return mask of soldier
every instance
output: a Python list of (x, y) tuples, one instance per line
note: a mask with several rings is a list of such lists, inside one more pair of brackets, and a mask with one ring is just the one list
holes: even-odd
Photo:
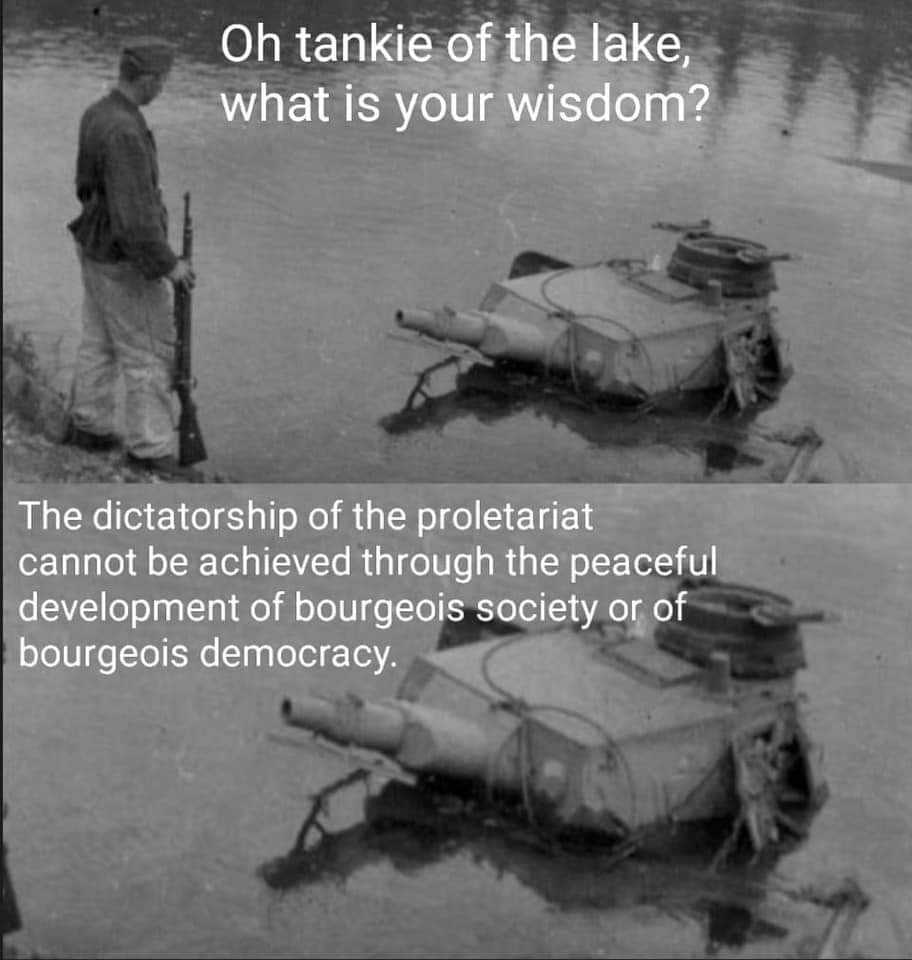
[[(0, 843), (0, 953), (6, 956), (6, 951), (1, 938), (22, 928), (21, 919), (15, 893), (6, 860), (7, 848), (5, 843)], [(2, 805), (2, 819), (5, 820), (7, 815), (7, 808), (5, 802), (0, 801)], [(4, 641), (2, 645), (2, 661), (5, 666), (5, 656), (6, 650)]]
[[(21, 920), (12, 881), (7, 867), (6, 858), (7, 849), (4, 843), (0, 849), (0, 937), (4, 937), (9, 934), (21, 929)], [(6, 817), (6, 808), (4, 803), (3, 808), (3, 817)]]
[(68, 442), (89, 450), (111, 449), (121, 442), (114, 431), (114, 389), (119, 368), (125, 379), (125, 444), (129, 464), (168, 479), (199, 479), (198, 472), (178, 466), (174, 453), (175, 427), (172, 404), (173, 353), (174, 335), (170, 283), (192, 286), (195, 278), (189, 264), (174, 253), (167, 240), (167, 214), (159, 191), (157, 155), (154, 139), (139, 108), (150, 103), (161, 91), (173, 63), (173, 47), (158, 38), (141, 38), (123, 48), (117, 84), (107, 95), (88, 108), (81, 119), (75, 188), (83, 210), (69, 226), (76, 240), (84, 287), (83, 331), (74, 380)]

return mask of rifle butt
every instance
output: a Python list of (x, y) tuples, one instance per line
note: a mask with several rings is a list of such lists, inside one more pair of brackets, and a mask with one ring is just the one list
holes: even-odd
[(207, 459), (207, 454), (196, 412), (195, 404), (188, 398), (181, 398), (181, 410), (178, 429), (179, 438), (178, 447), (178, 461), (181, 466), (191, 466)]

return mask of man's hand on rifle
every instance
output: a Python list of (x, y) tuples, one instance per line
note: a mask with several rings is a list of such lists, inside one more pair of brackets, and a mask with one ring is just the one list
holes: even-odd
[(168, 279), (175, 285), (182, 285), (190, 289), (194, 288), (195, 282), (195, 274), (189, 261), (183, 258), (179, 258), (173, 269), (168, 275)]

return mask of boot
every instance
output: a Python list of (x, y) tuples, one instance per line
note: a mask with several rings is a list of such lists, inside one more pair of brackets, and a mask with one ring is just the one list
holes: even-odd
[(78, 428), (71, 419), (67, 425), (61, 444), (72, 445), (90, 452), (105, 452), (117, 448), (120, 444), (120, 438), (115, 434), (99, 434)]
[(150, 458), (139, 458), (128, 452), (126, 459), (127, 464), (133, 469), (142, 471), (167, 482), (186, 483), (200, 483), (205, 482), (205, 476), (199, 471), (192, 467), (179, 465), (177, 459), (172, 455)]

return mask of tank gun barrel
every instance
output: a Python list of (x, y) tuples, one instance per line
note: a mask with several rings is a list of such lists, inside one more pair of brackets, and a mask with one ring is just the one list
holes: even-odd
[(761, 265), (776, 262), (786, 262), (801, 259), (798, 255), (785, 251), (758, 251), (747, 249), (738, 251), (736, 258), (743, 263), (750, 266)]
[[(351, 696), (334, 700), (320, 697), (306, 696), (294, 701), (285, 698), (281, 705), (281, 716), (287, 724), (321, 734), (341, 745), (358, 745), (390, 756), (407, 769), (417, 772), (432, 772), (452, 777), (485, 779), (492, 773), (490, 761), (493, 749), (482, 729), (476, 724), (446, 712), (409, 702), (375, 703)], [(504, 771), (505, 777), (495, 775), (495, 781), (502, 786), (518, 786), (516, 771)]]
[(600, 370), (604, 357), (591, 351), (581, 358), (573, 358), (568, 333), (569, 323), (543, 316), (540, 321), (487, 311), (455, 311), (448, 307), (433, 311), (420, 309), (400, 310), (394, 315), (399, 325), (439, 340), (450, 341), (469, 345), (487, 357), (544, 365), (554, 371), (569, 373), (573, 369), (582, 374), (595, 374)]
[(354, 697), (342, 698), (336, 701), (314, 696), (306, 696), (294, 701), (287, 698), (282, 701), (280, 712), (286, 724), (319, 733), (340, 744), (356, 744), (385, 753), (395, 753), (402, 739), (405, 722), (403, 714), (395, 708), (387, 705), (370, 703)]
[(796, 625), (800, 623), (827, 623), (838, 622), (839, 616), (832, 612), (820, 609), (793, 608), (787, 605), (769, 604), (760, 604), (751, 608), (751, 618), (760, 626), (777, 627)]
[(414, 309), (398, 310), (395, 315), (397, 325), (422, 333), (439, 340), (449, 340), (476, 347), (483, 341), (488, 325), (488, 319), (481, 313), (456, 311), (446, 306), (438, 310)]

